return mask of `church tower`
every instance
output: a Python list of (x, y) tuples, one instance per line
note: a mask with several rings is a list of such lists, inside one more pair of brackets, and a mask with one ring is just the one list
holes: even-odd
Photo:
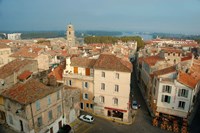
[(75, 32), (73, 26), (74, 25), (69, 24), (67, 27), (66, 35), (68, 36), (66, 36), (67, 40), (67, 45), (68, 47), (72, 47), (75, 46)]

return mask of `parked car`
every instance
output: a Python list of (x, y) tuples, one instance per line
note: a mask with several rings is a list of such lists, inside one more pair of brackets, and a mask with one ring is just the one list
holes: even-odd
[(59, 130), (57, 133), (74, 133), (74, 132), (71, 127), (70, 125), (63, 125)]
[(138, 110), (137, 109), (141, 106), (139, 105), (138, 105), (137, 101), (133, 101), (132, 104), (132, 109)]
[(87, 122), (92, 123), (94, 120), (93, 116), (89, 115), (81, 115), (79, 118), (84, 121)]

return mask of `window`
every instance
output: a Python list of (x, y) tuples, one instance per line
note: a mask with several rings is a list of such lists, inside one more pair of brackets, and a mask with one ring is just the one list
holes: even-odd
[(117, 98), (113, 98), (113, 103), (114, 105), (118, 105), (118, 99)]
[(60, 116), (61, 114), (61, 105), (57, 106), (57, 115)]
[(184, 89), (179, 89), (178, 96), (179, 96), (187, 98), (188, 96), (188, 90)]
[(48, 105), (52, 104), (51, 103), (51, 97), (49, 96), (47, 97), (48, 101)]
[(51, 119), (52, 121), (53, 115), (52, 116), (52, 111), (51, 109), (48, 113), (49, 122)]
[(89, 108), (89, 103), (86, 103), (86, 107)]
[(90, 108), (93, 109), (93, 104), (90, 104)]
[(41, 125), (42, 127), (42, 117), (40, 117), (36, 120), (38, 120), (38, 124), (37, 122), (39, 128)]
[(40, 101), (38, 101), (40, 100), (36, 101), (36, 109), (37, 111), (40, 110)]
[(119, 92), (119, 85), (115, 85), (115, 92)]
[(9, 115), (9, 123), (13, 125), (13, 119), (11, 115)]
[(162, 95), (161, 103), (162, 102), (170, 103), (170, 101), (171, 97), (167, 95)]
[(87, 99), (88, 101), (88, 94), (86, 93), (83, 94), (83, 99)]
[(163, 92), (170, 93), (171, 93), (171, 89), (172, 87), (167, 85), (163, 85)]
[(115, 76), (116, 79), (119, 79), (119, 73), (116, 73)]
[(67, 84), (68, 86), (72, 86), (72, 81), (70, 80), (68, 80)]
[(104, 96), (100, 96), (100, 103), (104, 103), (105, 99), (104, 100)]
[(185, 102), (181, 101), (179, 101), (179, 103), (178, 107), (182, 109), (186, 108), (185, 107)]
[(57, 100), (61, 99), (60, 98), (60, 91), (57, 91)]
[(101, 83), (101, 90), (105, 90), (105, 84), (103, 83)]
[(88, 82), (83, 82), (83, 88), (88, 88)]
[(101, 77), (105, 77), (105, 72), (102, 72)]

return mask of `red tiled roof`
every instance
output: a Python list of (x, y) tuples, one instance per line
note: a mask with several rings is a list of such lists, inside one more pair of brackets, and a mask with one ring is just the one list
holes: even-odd
[(143, 59), (145, 63), (146, 62), (149, 66), (153, 66), (159, 61), (165, 60), (161, 58), (157, 55), (154, 56), (150, 56)]
[(169, 53), (181, 53), (183, 52), (179, 49), (169, 48), (163, 47), (165, 48), (161, 48), (164, 52)]
[(153, 72), (154, 75), (158, 76), (159, 75), (163, 75), (168, 74), (174, 72), (176, 72), (176, 70), (175, 66), (172, 66), (170, 67), (156, 71)]
[(14, 60), (5, 65), (1, 67), (0, 68), (0, 78), (3, 79), (9, 76), (15, 72), (19, 71), (19, 70), (27, 65), (36, 63), (36, 61), (30, 60), (23, 59), (25, 60), (23, 60), (18, 59)]
[(0, 49), (9, 48), (11, 48), (5, 44), (0, 44)]
[(63, 77), (62, 78), (63, 68), (61, 66), (57, 66), (59, 67), (56, 67), (53, 71), (48, 74), (48, 77), (53, 76), (57, 79), (55, 80), (60, 80), (61, 81)]
[(192, 58), (192, 54), (181, 58), (181, 61), (191, 60)]
[(10, 99), (24, 105), (26, 105), (34, 102), (45, 97), (50, 94), (59, 90), (58, 88), (50, 88), (46, 86), (38, 81), (33, 79), (31, 79), (24, 83), (18, 83), (16, 84), (11, 88), (4, 91), (3, 91), (1, 95), (6, 98)]
[(122, 59), (115, 56), (116, 55), (108, 54), (101, 54), (96, 62), (94, 66), (95, 69), (108, 70), (118, 71), (127, 72), (131, 72), (132, 70), (132, 65), (129, 61), (123, 60)]
[(184, 72), (180, 71), (179, 71), (178, 75), (178, 79), (177, 80), (181, 83), (193, 89), (194, 89), (198, 81), (199, 80), (197, 80), (192, 76)]
[(28, 71), (24, 71), (21, 75), (18, 76), (18, 79), (23, 80), (27, 79), (30, 75), (31, 77), (32, 72)]
[(199, 47), (199, 44), (195, 43), (189, 43), (185, 44), (182, 44), (183, 47)]
[(8, 43), (13, 41), (5, 39), (0, 39), (0, 43)]
[(32, 58), (36, 58), (39, 54), (39, 52), (43, 50), (42, 48), (34, 47), (24, 47), (20, 49), (20, 50), (15, 53), (9, 56), (12, 57), (17, 57), (15, 58), (19, 57)]
[(72, 58), (71, 59), (71, 66), (75, 66), (89, 68), (93, 68), (94, 65), (96, 61), (96, 59), (90, 59), (86, 57), (74, 57)]

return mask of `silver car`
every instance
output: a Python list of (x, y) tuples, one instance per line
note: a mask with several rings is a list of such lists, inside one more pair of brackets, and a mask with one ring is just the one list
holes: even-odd
[(138, 105), (137, 101), (133, 101), (132, 104), (132, 109), (138, 110), (136, 109), (138, 109)]

